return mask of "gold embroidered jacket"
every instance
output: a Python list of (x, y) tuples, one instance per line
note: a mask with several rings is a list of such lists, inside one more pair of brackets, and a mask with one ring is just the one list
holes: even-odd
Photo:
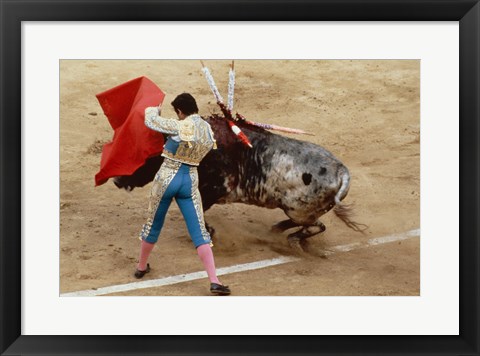
[(178, 162), (184, 163), (195, 166), (199, 165), (201, 161), (212, 148), (217, 148), (212, 130), (209, 124), (205, 121), (197, 114), (193, 114), (187, 117), (183, 120), (171, 119), (164, 118), (160, 116), (157, 107), (150, 107), (145, 110), (145, 125), (151, 129), (157, 131), (174, 136), (168, 139), (178, 142), (178, 148), (170, 151), (165, 144), (162, 156)]

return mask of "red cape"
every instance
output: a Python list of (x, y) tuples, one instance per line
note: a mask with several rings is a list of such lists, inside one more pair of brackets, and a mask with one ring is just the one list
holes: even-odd
[(96, 95), (99, 102), (114, 132), (112, 142), (105, 144), (102, 151), (100, 170), (95, 176), (95, 186), (103, 184), (110, 178), (115, 176), (130, 175), (143, 165), (148, 158), (160, 154), (163, 149), (164, 139), (162, 134), (146, 127), (144, 123), (144, 116), (145, 108), (159, 105), (164, 99), (165, 95), (152, 81), (145, 77), (139, 77)]

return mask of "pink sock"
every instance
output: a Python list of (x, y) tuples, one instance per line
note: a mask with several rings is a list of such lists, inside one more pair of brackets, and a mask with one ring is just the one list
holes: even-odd
[(200, 245), (197, 249), (197, 252), (201, 260), (208, 275), (208, 277), (211, 283), (214, 283), (221, 284), (217, 277), (216, 272), (213, 253), (211, 248), (209, 244), (202, 244), (204, 245)]
[(147, 242), (142, 240), (141, 245), (139, 261), (137, 268), (138, 270), (142, 271), (146, 270), (147, 266), (147, 261), (150, 254), (154, 246), (154, 244), (150, 243)]

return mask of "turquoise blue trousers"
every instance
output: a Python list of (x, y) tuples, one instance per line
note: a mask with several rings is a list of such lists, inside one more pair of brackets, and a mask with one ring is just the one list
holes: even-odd
[(196, 167), (173, 161), (166, 158), (155, 178), (153, 184), (150, 197), (149, 212), (149, 217), (143, 227), (140, 235), (142, 240), (151, 243), (156, 243), (164, 224), (167, 212), (174, 198), (185, 220), (189, 234), (196, 248), (203, 244), (211, 243), (211, 239), (209, 234), (205, 227), (201, 197), (198, 188), (198, 173)]

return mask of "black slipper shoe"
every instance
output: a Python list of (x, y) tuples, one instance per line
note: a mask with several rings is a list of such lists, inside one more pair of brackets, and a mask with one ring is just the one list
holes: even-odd
[(214, 283), (211, 283), (210, 290), (212, 294), (221, 295), (230, 295), (231, 293), (230, 289), (226, 286)]
[(147, 262), (147, 266), (146, 270), (142, 271), (137, 269), (135, 272), (134, 276), (138, 279), (142, 278), (145, 274), (150, 272), (150, 267), (148, 263)]

